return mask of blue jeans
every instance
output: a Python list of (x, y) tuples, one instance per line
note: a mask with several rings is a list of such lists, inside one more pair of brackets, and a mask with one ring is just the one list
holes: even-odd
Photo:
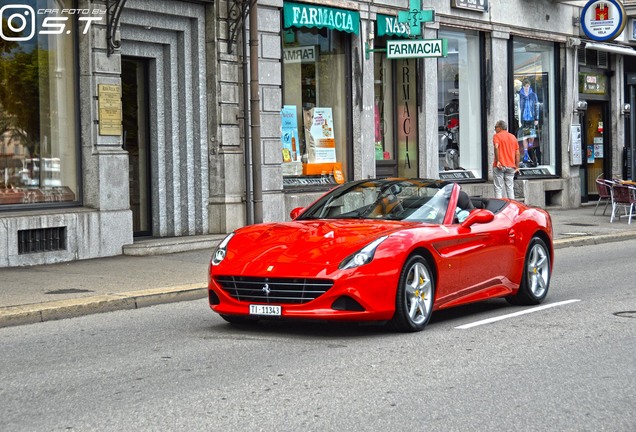
[(515, 168), (509, 167), (501, 167), (503, 168), (493, 167), (493, 180), (495, 195), (496, 198), (503, 198), (503, 192), (504, 186), (506, 190), (506, 194), (509, 199), (515, 199), (514, 194), (514, 180)]

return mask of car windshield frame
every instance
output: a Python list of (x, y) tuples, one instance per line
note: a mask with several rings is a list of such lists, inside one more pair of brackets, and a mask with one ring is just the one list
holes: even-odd
[(332, 190), (302, 212), (296, 220), (335, 219), (362, 219), (422, 222), (436, 224), (442, 224), (447, 213), (453, 189), (452, 183), (435, 180), (405, 179), (375, 179), (348, 183)]

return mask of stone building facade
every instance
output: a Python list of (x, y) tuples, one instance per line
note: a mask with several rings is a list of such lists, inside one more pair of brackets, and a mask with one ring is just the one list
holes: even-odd
[[(15, 82), (14, 94), (0, 94), (0, 125), (3, 129), (0, 196), (0, 267), (42, 264), (117, 255), (144, 238), (187, 238), (226, 233), (251, 222), (288, 220), (291, 209), (307, 205), (340, 181), (386, 175), (457, 180), (468, 193), (492, 197), (493, 124), (506, 119), (528, 158), (516, 182), (517, 197), (537, 206), (571, 208), (595, 197), (595, 176), (630, 178), (625, 162), (630, 154), (629, 78), (636, 70), (631, 34), (633, 24), (628, 15), (626, 29), (616, 41), (597, 44), (582, 33), (579, 19), (585, 2), (546, 0), (422, 1), (420, 8), (429, 19), (420, 22), (419, 37), (397, 17), (411, 7), (408, 0), (360, 1), (333, 0), (305, 1), (260, 0), (250, 13), (257, 14), (256, 32), (237, 17), (237, 8), (249, 2), (177, 0), (65, 0), (58, 3), (76, 12), (56, 11), (47, 0), (26, 0), (38, 17), (33, 35), (3, 33), (3, 70), (21, 70), (19, 50), (39, 66), (38, 93), (32, 96), (35, 115), (23, 116), (14, 101), (20, 94), (23, 77), (5, 72), (3, 85)], [(390, 58), (388, 48), (415, 38), (444, 42), (444, 56)], [(521, 109), (520, 88), (526, 80), (537, 96), (531, 113)], [(41, 33), (46, 16), (68, 17), (60, 34)], [(257, 69), (251, 67), (250, 38), (257, 42)], [(254, 167), (245, 163), (246, 148), (251, 160), (263, 161)], [(258, 79), (258, 93), (250, 92), (250, 81)]]

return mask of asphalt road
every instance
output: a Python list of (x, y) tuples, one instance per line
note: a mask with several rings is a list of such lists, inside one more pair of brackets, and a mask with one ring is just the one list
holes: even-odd
[[(0, 329), (0, 431), (172, 430), (238, 431), (243, 430), (284, 431), (384, 431), (388, 430), (489, 431), (509, 430), (538, 431), (635, 431), (636, 396), (636, 293), (634, 284), (636, 240), (558, 250), (546, 309), (518, 308), (498, 300), (436, 313), (424, 333), (393, 334), (378, 326), (273, 323), (239, 328), (230, 326), (208, 309), (205, 299)], [(506, 318), (492, 322), (482, 321), (491, 318)]]

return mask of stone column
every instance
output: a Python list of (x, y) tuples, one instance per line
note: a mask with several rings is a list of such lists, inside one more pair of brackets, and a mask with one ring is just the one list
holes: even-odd
[[(244, 150), (245, 138), (241, 129), (243, 106), (242, 108), (243, 90), (241, 79), (242, 71), (240, 63), (242, 46), (240, 34), (234, 41), (229, 42), (227, 1), (220, 1), (206, 7), (206, 54), (208, 61), (208, 77), (210, 77), (208, 91), (208, 106), (210, 131), (209, 172), (210, 193), (208, 207), (209, 233), (223, 233), (230, 232), (246, 224), (245, 180)], [(229, 43), (233, 43), (231, 54), (228, 49)]]
[[(485, 81), (486, 87), (486, 92), (489, 92), (490, 100), (487, 109), (486, 121), (488, 157), (486, 166), (488, 170), (488, 179), (492, 182), (492, 167), (494, 160), (494, 149), (492, 139), (494, 132), (494, 124), (499, 120), (505, 120), (507, 123), (508, 115), (508, 93), (510, 77), (508, 75), (508, 70), (510, 59), (508, 59), (508, 43), (510, 38), (509, 29), (499, 29), (492, 32), (490, 48), (487, 52), (486, 57), (487, 67)], [(514, 195), (517, 196), (516, 190)]]
[(352, 66), (352, 74), (351, 81), (353, 85), (352, 91), (353, 97), (352, 111), (353, 127), (353, 145), (354, 179), (362, 179), (376, 176), (375, 163), (375, 137), (374, 114), (374, 53), (370, 53), (368, 60), (365, 51), (365, 44), (369, 39), (369, 35), (373, 30), (373, 23), (368, 12), (361, 11), (360, 34), (351, 36)]
[[(129, 208), (128, 155), (122, 147), (122, 136), (107, 136), (99, 134), (98, 87), (101, 83), (121, 88), (121, 62), (118, 52), (108, 56), (106, 36), (106, 13), (103, 18), (100, 22), (93, 23), (89, 33), (79, 35), (80, 115), (82, 119), (81, 126), (81, 146), (83, 201), (84, 206), (99, 211), (99, 217), (87, 228), (92, 236), (99, 238), (98, 250), (91, 249), (90, 256), (103, 256), (120, 254), (122, 245), (132, 243), (132, 214)], [(105, 1), (80, 1), (80, 8), (106, 10)], [(92, 240), (77, 238), (82, 242)]]
[[(418, 65), (423, 65), (423, 70), (418, 71), (422, 78), (423, 86), (417, 90), (423, 94), (418, 93), (418, 97), (420, 101), (418, 109), (418, 134), (419, 156), (419, 169), (420, 177), (434, 179), (439, 178), (438, 132), (438, 85), (437, 68), (438, 62), (437, 58), (425, 58), (418, 62)], [(439, 22), (427, 23), (423, 30), (423, 35), (425, 39), (436, 39), (439, 28)]]

